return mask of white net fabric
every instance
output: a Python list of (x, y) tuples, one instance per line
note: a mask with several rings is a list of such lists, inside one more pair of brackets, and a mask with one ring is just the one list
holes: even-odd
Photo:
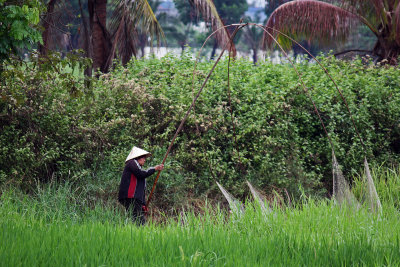
[(369, 207), (369, 209), (373, 212), (381, 212), (382, 208), (381, 203), (374, 184), (370, 171), (368, 163), (366, 157), (364, 161), (365, 173), (365, 180), (367, 188), (365, 198)]
[(271, 210), (267, 204), (267, 202), (266, 200), (259, 191), (256, 190), (249, 181), (246, 181), (249, 188), (252, 194), (254, 199), (260, 206), (263, 212), (267, 214), (271, 212)]
[[(343, 174), (338, 163), (334, 153), (332, 150), (332, 161), (333, 183), (333, 196), (336, 202), (340, 205), (346, 205), (357, 208), (360, 208), (360, 204), (357, 200), (352, 192), (351, 193), (350, 187)], [(366, 185), (366, 192), (364, 198), (366, 203), (371, 212), (379, 213), (382, 212), (382, 206), (374, 184), (367, 160), (365, 157), (364, 161), (365, 173), (364, 181)], [(232, 196), (223, 186), (216, 182), (219, 188), (228, 202), (231, 212), (239, 215), (244, 212), (244, 208), (243, 204)], [(255, 189), (249, 181), (246, 181), (255, 201), (260, 205), (262, 210), (267, 214), (271, 212), (270, 207), (266, 204), (268, 203), (261, 193)]]
[(340, 168), (334, 153), (332, 150), (332, 155), (333, 183), (333, 196), (339, 205), (347, 204), (347, 205), (359, 208), (359, 204), (352, 192), (350, 191), (350, 187), (345, 179), (343, 174)]
[(240, 215), (241, 214), (244, 212), (244, 208), (241, 202), (237, 200), (226, 190), (217, 182), (216, 182), (219, 188), (227, 200), (229, 204), (230, 210), (231, 208), (232, 213)]

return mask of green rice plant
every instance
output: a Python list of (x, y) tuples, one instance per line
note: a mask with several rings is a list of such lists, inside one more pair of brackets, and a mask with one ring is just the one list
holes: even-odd
[[(245, 212), (240, 216), (230, 216), (221, 209), (209, 206), (205, 207), (202, 215), (197, 215), (192, 212), (182, 213), (177, 220), (171, 218), (162, 224), (149, 223), (143, 227), (122, 221), (118, 223), (91, 219), (90, 214), (82, 213), (82, 220), (78, 223), (72, 219), (50, 221), (43, 219), (40, 213), (31, 216), (16, 209), (16, 203), (11, 202), (12, 196), (4, 194), (0, 203), (0, 266), (83, 266), (101, 266), (141, 265), (150, 266), (395, 266), (399, 264), (400, 254), (400, 226), (398, 222), (400, 218), (398, 211), (386, 209), (382, 216), (373, 215), (365, 209), (355, 210), (349, 207), (335, 205), (333, 201), (315, 201), (309, 198), (292, 208), (273, 208), (271, 213), (265, 215), (260, 206), (247, 202)], [(107, 212), (104, 208), (93, 212)]]
[(86, 192), (77, 192), (79, 189), (68, 183), (59, 183), (53, 182), (49, 184), (38, 184), (34, 195), (27, 195), (16, 189), (10, 189), (2, 193), (0, 201), (3, 211), (12, 207), (13, 213), (19, 214), (25, 218), (29, 218), (33, 220), (39, 220), (45, 223), (62, 222), (71, 222), (79, 223), (83, 221), (90, 221), (114, 223), (121, 223), (128, 220), (124, 210), (113, 202), (102, 203), (101, 201), (92, 203), (89, 196), (84, 194)]
[[(374, 166), (371, 170), (371, 174), (374, 181), (377, 193), (381, 201), (386, 207), (395, 208), (400, 211), (400, 168), (398, 167), (386, 168), (381, 165), (379, 166)], [(358, 199), (363, 200), (367, 194), (367, 190), (366, 186), (365, 177), (360, 175), (354, 177), (353, 187), (352, 190)]]

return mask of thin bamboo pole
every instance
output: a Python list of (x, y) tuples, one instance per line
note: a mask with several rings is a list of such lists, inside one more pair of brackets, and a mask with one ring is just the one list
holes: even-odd
[(267, 27), (268, 29), (276, 32), (284, 36), (289, 39), (294, 43), (296, 44), (315, 60), (324, 71), (329, 78), (333, 83), (336, 89), (340, 95), (346, 107), (352, 122), (352, 124), (363, 148), (365, 154), (366, 156), (366, 147), (364, 142), (355, 124), (355, 122), (352, 113), (349, 108), (348, 104), (342, 92), (339, 88), (337, 84), (332, 77), (328, 71), (316, 57), (315, 57), (305, 48), (298, 42), (286, 34), (282, 32), (271, 27), (265, 26), (260, 25), (252, 23), (249, 23), (249, 25), (255, 25), (255, 26), (263, 28), (264, 32), (265, 31)]
[[(193, 100), (191, 105), (187, 111), (179, 126), (174, 135), (165, 155), (163, 159), (162, 164), (164, 164), (166, 160), (176, 138), (179, 133), (183, 127), (183, 126), (189, 115), (202, 91), (212, 74), (215, 68), (219, 62), (223, 55), (228, 45), (230, 46), (233, 38), (241, 27), (245, 27), (241, 25), (238, 25), (233, 34), (232, 33), (231, 41), (225, 45), (218, 58), (215, 62), (213, 66), (208, 75), (204, 81), (196, 96)], [(148, 207), (151, 200), (157, 183), (160, 176), (161, 171), (158, 171), (155, 181), (154, 181), (152, 189), (147, 201), (147, 205)], [(221, 27), (220, 29), (226, 27)]]
[[(200, 48), (199, 55), (200, 58), (201, 49), (202, 50), (208, 40), (217, 32), (222, 29), (232, 26), (236, 26), (236, 28), (230, 39), (230, 43), (226, 44), (202, 85), (197, 94), (193, 100), (191, 105), (187, 111), (179, 126), (174, 135), (165, 155), (163, 159), (162, 164), (164, 164), (166, 160), (174, 142), (177, 136), (181, 130), (191, 111), (194, 107), (196, 102), (202, 91), (208, 81), (216, 66), (219, 62), (225, 51), (228, 45), (231, 46), (233, 39), (237, 33), (240, 29), (249, 25), (253, 25), (262, 29), (265, 33), (269, 35), (278, 46), (284, 55), (288, 60), (294, 69), (300, 80), (304, 91), (312, 103), (315, 111), (319, 119), (325, 133), (331, 146), (333, 152), (334, 154), (334, 147), (331, 139), (326, 129), (325, 125), (315, 104), (303, 80), (301, 75), (296, 68), (294, 64), (285, 51), (271, 33), (267, 31), (267, 28), (285, 36), (298, 45), (308, 54), (315, 60), (333, 82), (336, 88), (345, 104), (350, 115), (353, 125), (363, 147), (365, 154), (366, 152), (364, 143), (354, 122), (352, 114), (344, 97), (341, 91), (338, 87), (336, 83), (326, 69), (310, 52), (297, 42), (293, 39), (287, 35), (271, 27), (265, 27), (261, 25), (253, 23), (240, 23), (238, 24), (233, 24), (221, 27), (208, 36), (202, 47)], [(151, 200), (157, 183), (160, 176), (161, 171), (158, 171), (157, 175), (152, 188), (151, 192), (147, 201), (148, 206)], [(197, 65), (198, 60), (197, 58), (193, 73), (192, 87), (194, 84), (195, 72)], [(229, 75), (230, 55), (229, 54), (228, 73), (228, 77)], [(228, 82), (228, 91), (229, 89), (229, 80)]]

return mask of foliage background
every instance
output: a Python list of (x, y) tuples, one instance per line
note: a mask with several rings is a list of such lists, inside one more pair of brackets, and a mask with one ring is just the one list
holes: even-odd
[(42, 11), (43, 7), (40, 1), (34, 0), (29, 0), (19, 1), (15, 4), (6, 3), (6, 0), (0, 0), (0, 72), (2, 68), (1, 63), (9, 58), (11, 53), (16, 54), (23, 49), (30, 49), (34, 44), (42, 42), (41, 33), (38, 28), (38, 25), (40, 17), (40, 11)]
[[(179, 57), (170, 56), (132, 61), (125, 67), (116, 65), (113, 71), (90, 81), (85, 80), (82, 74), (84, 67), (69, 57), (39, 68), (33, 63), (10, 63), (1, 75), (0, 122), (0, 182), (2, 186), (13, 185), (32, 193), (38, 182), (61, 181), (74, 185), (75, 193), (87, 195), (88, 204), (100, 201), (115, 201), (125, 158), (134, 144), (154, 153), (147, 166), (160, 163), (171, 139), (197, 91), (211, 68), (212, 62), (203, 61), (197, 66), (194, 91), (191, 89), (194, 64), (189, 51)], [(310, 102), (300, 85), (298, 77), (292, 67), (264, 62), (257, 64), (240, 58), (230, 64), (231, 107), (229, 103), (227, 81), (227, 58), (217, 67), (196, 105), (195, 113), (191, 115), (174, 145), (155, 192), (155, 204), (165, 210), (203, 197), (220, 198), (215, 180), (221, 183), (234, 195), (242, 199), (247, 196), (245, 183), (246, 179), (268, 194), (274, 191), (282, 193), (286, 190), (291, 197), (298, 198), (302, 192), (318, 197), (331, 196), (331, 148)], [(321, 114), (335, 147), (336, 155), (347, 178), (361, 171), (365, 153), (370, 163), (389, 166), (398, 165), (400, 150), (400, 78), (397, 67), (380, 67), (360, 59), (350, 63), (329, 58), (320, 58), (343, 92), (365, 144), (366, 152), (356, 135), (347, 111), (331, 81), (315, 63), (306, 61), (296, 64)], [(233, 112), (234, 127), (231, 120), (230, 106)]]

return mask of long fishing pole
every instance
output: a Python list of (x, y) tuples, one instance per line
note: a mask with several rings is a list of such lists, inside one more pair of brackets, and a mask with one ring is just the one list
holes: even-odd
[[(353, 125), (361, 143), (364, 145), (363, 141), (359, 133), (352, 117), (352, 114), (349, 109), (346, 101), (336, 83), (326, 69), (307, 49), (302, 46), (296, 41), (282, 32), (271, 27), (265, 27), (261, 25), (254, 23), (246, 23), (244, 24), (240, 22), (239, 24), (232, 24), (225, 27), (232, 26), (236, 26), (242, 28), (249, 25), (253, 25), (262, 29), (266, 34), (270, 36), (272, 40), (276, 43), (294, 69), (301, 82), (304, 91), (312, 103), (315, 111), (317, 115), (325, 133), (331, 146), (333, 152), (334, 154), (334, 147), (331, 139), (327, 131), (324, 123), (321, 117), (317, 107), (310, 94), (302, 78), (302, 75), (298, 71), (294, 64), (278, 41), (272, 36), (272, 34), (267, 31), (266, 28), (271, 29), (285, 36), (297, 44), (317, 62), (327, 75), (334, 84), (337, 90), (341, 96), (343, 100), (346, 105), (353, 123)], [(229, 56), (228, 67), (228, 89), (229, 97), (230, 99), (229, 80), (229, 74), (230, 58)], [(209, 36), (204, 43), (200, 50), (202, 49), (210, 36)], [(231, 117), (233, 124), (233, 115), (231, 109)], [(192, 81), (194, 82), (194, 76)], [(195, 72), (194, 69), (193, 76)], [(196, 70), (196, 64), (195, 67)]]
[[(288, 60), (294, 69), (301, 82), (301, 84), (305, 92), (312, 103), (315, 111), (317, 114), (321, 124), (331, 146), (333, 152), (334, 154), (334, 147), (331, 139), (328, 133), (318, 110), (303, 80), (301, 74), (297, 70), (292, 61), (276, 39), (268, 32), (266, 28), (277, 32), (285, 36), (290, 39), (297, 44), (312, 57), (316, 61), (329, 77), (331, 79), (342, 98), (349, 112), (356, 132), (365, 151), (365, 147), (362, 139), (358, 131), (349, 108), (345, 99), (337, 85), (324, 66), (306, 49), (297, 42), (290, 37), (283, 33), (271, 27), (265, 27), (261, 25), (253, 23), (248, 23), (244, 24), (241, 23), (237, 24), (233, 24), (221, 27), (213, 32), (206, 40), (200, 50), (203, 48), (208, 39), (212, 36), (218, 31), (227, 27), (231, 26), (235, 26), (237, 27), (234, 32), (230, 38), (230, 42), (226, 44), (202, 85), (192, 103), (181, 122), (169, 146), (162, 162), (164, 164), (168, 155), (177, 136), (181, 130), (183, 126), (195, 104), (199, 96), (206, 84), (229, 44), (232, 46), (233, 44), (233, 39), (238, 31), (242, 28), (249, 25), (253, 25), (261, 28), (265, 33), (269, 35), (271, 39), (275, 42)], [(155, 180), (150, 194), (147, 203), (148, 206), (150, 202), (155, 189), (156, 184), (159, 178), (161, 172), (159, 170)], [(194, 83), (195, 70), (197, 65), (197, 60), (195, 66), (193, 73), (193, 85)]]
[(352, 122), (353, 126), (363, 148), (365, 154), (367, 153), (365, 144), (356, 126), (352, 113), (349, 108), (348, 104), (342, 92), (339, 88), (337, 84), (332, 77), (328, 71), (316, 57), (315, 57), (305, 48), (298, 42), (291, 37), (284, 33), (274, 28), (268, 26), (264, 26), (252, 23), (248, 23), (251, 25), (254, 25), (258, 27), (260, 27), (264, 29), (269, 28), (267, 29), (272, 30), (284, 36), (289, 39), (296, 44), (315, 60), (324, 71), (329, 78), (333, 83), (336, 89), (340, 95), (346, 107)]
[[(172, 139), (165, 155), (163, 159), (162, 164), (164, 164), (166, 160), (176, 138), (179, 133), (183, 127), (184, 124), (188, 117), (196, 102), (207, 82), (211, 76), (214, 70), (224, 53), (227, 47), (232, 44), (232, 40), (225, 45), (218, 58), (214, 64), (208, 75), (203, 83), (196, 96), (193, 100), (191, 106), (190, 106), (181, 122)], [(152, 189), (146, 204), (147, 204), (148, 207), (151, 200), (157, 183), (160, 176), (161, 171), (158, 171), (155, 181), (154, 181)], [(239, 25), (235, 30), (231, 38), (233, 38), (241, 27), (245, 27), (241, 25)], [(224, 28), (223, 26), (219, 29)]]
[[(332, 150), (333, 151), (334, 151), (334, 147), (331, 139), (327, 131), (324, 123), (316, 106), (303, 80), (302, 76), (298, 71), (293, 62), (289, 57), (286, 52), (276, 39), (272, 36), (272, 34), (267, 31), (263, 26), (260, 27), (271, 37), (281, 50), (294, 69), (296, 73), (299, 78), (305, 92), (308, 97), (312, 103), (315, 111), (316, 112), (325, 133), (331, 146)], [(258, 26), (259, 27), (260, 26), (256, 24), (256, 26)]]
[[(312, 103), (315, 111), (318, 117), (326, 135), (331, 146), (332, 151), (334, 154), (334, 147), (331, 139), (327, 131), (323, 121), (317, 108), (312, 98), (305, 85), (301, 75), (296, 68), (294, 64), (285, 51), (274, 37), (269, 33), (266, 30), (262, 25), (258, 25), (253, 23), (249, 23), (243, 24), (231, 24), (235, 26), (242, 28), (249, 25), (254, 25), (263, 29), (274, 41), (279, 47), (294, 69), (300, 80), (306, 94)], [(229, 76), (230, 70), (229, 72), (230, 66), (230, 57), (229, 55), (228, 66), (228, 86), (229, 102), (232, 122), (234, 127), (233, 113), (230, 96), (230, 83)], [(324, 69), (326, 73), (333, 82), (339, 91), (340, 92), (336, 84), (325, 68), (318, 62), (320, 66)], [(193, 80), (192, 85), (194, 84), (195, 72), (197, 64), (197, 60), (195, 66), (193, 73)], [(308, 50), (303, 47), (302, 48), (313, 57)], [(208, 37), (199, 52), (200, 55), (201, 50), (204, 46), (208, 39)], [(234, 140), (236, 147), (237, 147), (236, 135)], [(211, 173), (214, 177), (212, 168), (209, 166)], [(240, 156), (237, 148), (239, 160), (240, 162)], [(196, 123), (197, 130), (198, 127)], [(217, 181), (218, 186), (220, 186), (218, 183)], [(235, 126), (234, 129), (235, 132)]]
[[(196, 73), (197, 64), (200, 58), (201, 53), (206, 44), (211, 37), (215, 34), (216, 34), (219, 29), (218, 29), (208, 36), (199, 50), (198, 54), (193, 71), (192, 78), (192, 86), (193, 98), (194, 96), (194, 88)], [(208, 158), (207, 153), (206, 155), (206, 150), (203, 143), (200, 143), (204, 152), (205, 157), (210, 171), (211, 176), (212, 176), (214, 181), (216, 181), (216, 176), (214, 175), (214, 171), (212, 167), (211, 162)], [(196, 132), (200, 139), (201, 137), (200, 130), (197, 121), (195, 120), (194, 122), (196, 126)], [(230, 41), (231, 45), (229, 51), (229, 60), (230, 62), (233, 43), (233, 38), (230, 38)], [(228, 65), (228, 93), (230, 93), (229, 90), (229, 62)], [(234, 121), (232, 121), (234, 127), (233, 131), (235, 136), (235, 126)], [(228, 27), (231, 25), (226, 25), (228, 26), (223, 26), (223, 28)], [(193, 113), (195, 113), (195, 106), (193, 109)], [(237, 138), (234, 139), (234, 140), (237, 147), (236, 139)], [(238, 152), (239, 162), (240, 160), (240, 156)], [(240, 23), (242, 23), (243, 19), (242, 20), (241, 18)], [(229, 98), (229, 103), (231, 102), (230, 99), (230, 95)], [(232, 118), (233, 114), (231, 114)]]
[(234, 25), (245, 25), (243, 26), (252, 25), (259, 27), (264, 30), (264, 32), (270, 36), (272, 40), (276, 43), (284, 55), (290, 63), (295, 71), (300, 80), (302, 86), (306, 94), (312, 103), (315, 111), (319, 119), (321, 124), (330, 144), (333, 151), (334, 151), (334, 147), (331, 139), (327, 131), (324, 123), (316, 106), (314, 101), (313, 100), (306, 87), (301, 74), (298, 71), (293, 62), (289, 57), (286, 52), (276, 39), (273, 37), (271, 33), (270, 33), (261, 25), (253, 23), (248, 23), (244, 24), (231, 24)]

